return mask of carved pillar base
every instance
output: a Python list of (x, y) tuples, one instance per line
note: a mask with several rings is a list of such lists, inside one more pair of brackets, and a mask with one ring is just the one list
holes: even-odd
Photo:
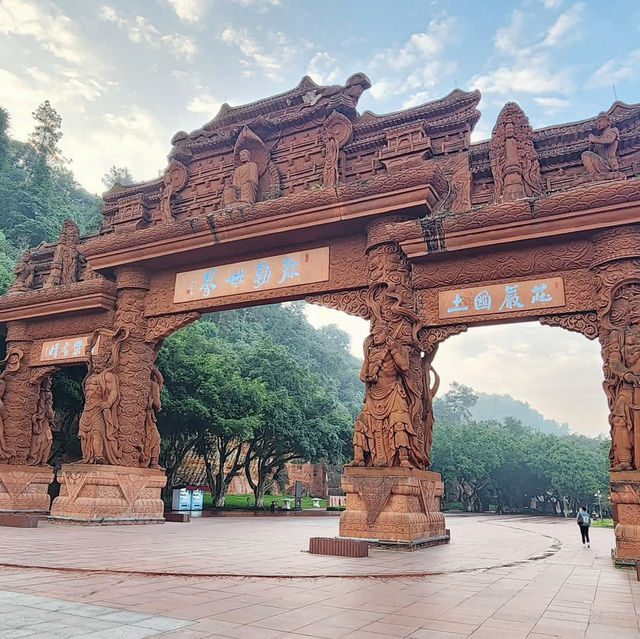
[(440, 511), (440, 497), (444, 494), (440, 475), (434, 472), (402, 468), (345, 467), (342, 479), (342, 488), (346, 494), (346, 511), (342, 513), (340, 520), (340, 536), (345, 537), (406, 544), (414, 544), (447, 541), (444, 516)]
[(53, 469), (49, 466), (35, 466), (0, 464), (0, 512), (49, 512), (50, 498), (48, 492), (48, 488), (54, 477)]
[(161, 489), (166, 485), (166, 477), (163, 471), (155, 469), (105, 465), (79, 464), (67, 464), (62, 466), (58, 476), (61, 487), (60, 496), (55, 499), (52, 505), (50, 520), (54, 523), (67, 523), (87, 525), (133, 524), (163, 523), (164, 504), (161, 498)]
[(633, 563), (640, 558), (640, 471), (611, 472), (611, 498), (615, 528), (616, 547), (615, 552), (615, 562), (621, 564)]

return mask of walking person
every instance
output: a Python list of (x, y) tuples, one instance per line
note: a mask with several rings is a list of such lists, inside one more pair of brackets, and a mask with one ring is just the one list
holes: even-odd
[(586, 542), (587, 548), (590, 548), (589, 531), (591, 520), (589, 513), (587, 511), (586, 507), (582, 506), (580, 509), (577, 516), (577, 522), (579, 526), (583, 545), (584, 546)]

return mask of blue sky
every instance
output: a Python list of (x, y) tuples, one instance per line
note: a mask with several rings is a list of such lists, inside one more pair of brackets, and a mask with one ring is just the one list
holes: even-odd
[[(165, 166), (172, 134), (181, 129), (193, 130), (212, 118), (222, 103), (241, 104), (292, 88), (305, 73), (322, 84), (343, 83), (353, 72), (364, 71), (374, 84), (362, 97), (360, 106), (381, 114), (441, 97), (454, 88), (482, 90), (481, 118), (472, 139), (488, 138), (500, 107), (510, 99), (521, 103), (535, 128), (590, 117), (608, 108), (614, 100), (613, 83), (619, 100), (640, 103), (640, 3), (635, 0), (609, 2), (557, 0), (364, 1), (258, 0), (51, 0), (0, 0), (0, 104), (11, 112), (14, 137), (25, 139), (32, 127), (31, 111), (48, 98), (63, 117), (62, 148), (80, 182), (92, 192), (102, 192), (101, 178), (112, 164), (129, 167), (137, 181), (156, 177)], [(558, 330), (519, 324), (520, 328), (485, 329), (448, 341), (438, 358), (445, 382), (455, 378), (486, 391), (509, 392), (532, 403), (549, 417), (569, 422), (574, 430), (594, 432), (606, 430), (597, 346), (578, 335), (558, 334)], [(552, 356), (560, 383), (542, 382), (541, 370)], [(568, 378), (576, 388), (571, 408), (561, 395), (549, 400), (551, 391), (566, 388)], [(339, 321), (358, 342), (367, 326)], [(486, 373), (488, 360), (503, 371), (498, 377)], [(595, 362), (574, 371), (575, 362)]]

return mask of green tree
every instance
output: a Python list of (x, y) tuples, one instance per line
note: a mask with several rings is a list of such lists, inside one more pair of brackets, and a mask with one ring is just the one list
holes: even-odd
[(30, 176), (32, 181), (41, 186), (49, 179), (52, 168), (59, 168), (62, 164), (62, 156), (58, 144), (63, 135), (62, 130), (62, 118), (52, 106), (48, 100), (46, 100), (31, 114), (37, 123), (29, 139), (30, 144), (35, 152), (35, 160), (30, 168)]
[(0, 106), (0, 170), (4, 166), (9, 156), (10, 144), (8, 133), (10, 118), (8, 111)]
[(132, 175), (127, 167), (117, 167), (113, 164), (108, 171), (103, 177), (102, 182), (107, 189), (111, 189), (116, 184), (123, 186), (133, 185), (134, 181)]

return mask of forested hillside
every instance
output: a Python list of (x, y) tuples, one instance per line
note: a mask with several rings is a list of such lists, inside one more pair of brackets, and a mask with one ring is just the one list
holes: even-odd
[(78, 185), (71, 171), (69, 162), (63, 158), (58, 144), (63, 134), (61, 118), (47, 100), (33, 111), (34, 128), (27, 142), (21, 142), (10, 138), (10, 114), (0, 106), (0, 293), (5, 291), (13, 278), (12, 269), (22, 251), (41, 242), (57, 240), (60, 230), (65, 219), (73, 219), (83, 233), (97, 230), (100, 222), (100, 199), (90, 194)]
[(540, 432), (559, 435), (569, 435), (569, 426), (565, 423), (561, 424), (554, 420), (544, 418), (544, 416), (527, 403), (513, 398), (509, 395), (489, 394), (478, 392), (476, 405), (472, 407), (472, 416), (476, 421), (495, 420), (501, 420), (510, 417), (520, 420), (522, 424)]
[(500, 511), (518, 512), (530, 508), (532, 498), (543, 500), (552, 508), (575, 511), (582, 505), (589, 507), (598, 502), (597, 494), (602, 495), (605, 503), (609, 488), (608, 455), (610, 443), (608, 438), (590, 438), (578, 435), (556, 435), (533, 430), (512, 416), (501, 420), (475, 421), (472, 415), (477, 396), (470, 388), (454, 383), (449, 391), (435, 401), (435, 424), (431, 467), (441, 473), (446, 489), (446, 502), (460, 502), (465, 510), (484, 510), (493, 504)]

